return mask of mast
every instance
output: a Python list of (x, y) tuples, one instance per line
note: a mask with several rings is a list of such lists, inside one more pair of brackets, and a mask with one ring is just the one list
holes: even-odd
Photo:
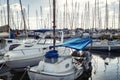
[(115, 28), (115, 6), (114, 9), (112, 20), (112, 28), (116, 29)]
[(87, 19), (88, 21), (87, 24), (88, 22), (87, 26), (89, 30), (90, 28), (90, 4), (88, 0), (87, 9), (88, 7), (87, 12)]
[(83, 13), (82, 11), (81, 18), (81, 28), (83, 28)]
[(65, 19), (66, 19), (65, 16), (65, 5), (64, 3), (64, 7), (63, 18), (63, 26), (66, 28), (65, 22), (66, 24)]
[(26, 35), (26, 39), (27, 37), (26, 25), (24, 13), (21, 0), (19, 0), (20, 4), (21, 12), (23, 20), (25, 33)]
[(99, 16), (99, 20), (100, 28), (103, 29), (105, 28), (102, 26), (102, 20), (101, 11), (100, 9)]
[(84, 25), (84, 29), (88, 28), (87, 27), (87, 3), (85, 3), (84, 12), (84, 22), (85, 20)]
[(72, 1), (72, 5), (71, 3), (72, 7), (71, 18), (71, 23), (70, 28), (73, 29), (73, 22), (74, 18), (73, 14), (74, 16), (73, 9), (73, 0)]
[(19, 23), (20, 19), (19, 21), (19, 16), (18, 11), (16, 12), (17, 16), (17, 24), (19, 30), (20, 28)]
[(106, 3), (105, 14), (106, 12), (105, 17), (105, 28), (109, 29), (108, 28), (108, 7), (107, 0), (106, 1)]
[(53, 26), (51, 24), (51, 1), (49, 0), (49, 12), (50, 10), (49, 19), (49, 25), (50, 23), (49, 27)]
[(40, 26), (42, 29), (43, 25), (42, 26), (43, 22), (42, 15), (43, 17), (42, 12), (42, 6), (40, 6), (40, 17), (41, 15), (40, 20)]
[(120, 29), (120, 0), (119, 1), (119, 10), (118, 17), (119, 15), (118, 24), (118, 29)]
[(92, 27), (94, 30), (95, 26), (94, 28), (95, 19), (94, 16), (95, 18), (94, 14), (95, 16), (94, 9), (93, 7), (92, 9)]
[(3, 9), (4, 21), (5, 26), (7, 24), (8, 26), (9, 22), (9, 20), (8, 19), (10, 18), (8, 18), (9, 16), (9, 8), (8, 10), (9, 4), (9, 0), (7, 0), (7, 19), (8, 21), (6, 22), (6, 14), (5, 16), (6, 12), (4, 6)]
[(28, 28), (30, 31), (29, 19), (29, 3), (28, 6)]
[(100, 29), (101, 28), (100, 21), (100, 13), (99, 4), (99, 0), (98, 0), (97, 5), (97, 13), (98, 17), (97, 15), (98, 23), (98, 28)]
[(68, 8), (68, 3), (67, 2), (69, 1), (66, 0), (66, 4), (65, 11), (65, 23), (66, 23), (65, 27), (67, 28), (68, 26), (67, 22), (67, 18)]
[[(1, 8), (0, 13), (1, 17), (0, 15), (1, 22), (1, 26), (3, 22), (2, 23), (2, 19), (3, 21), (2, 16), (2, 10)], [(0, 1), (0, 7), (2, 3), (1, 4), (1, 0)]]
[(7, 15), (8, 27), (9, 25), (9, 0), (7, 0)]
[(79, 20), (80, 16), (79, 14), (80, 8), (80, 4), (78, 2), (78, 7), (77, 18), (77, 27), (80, 27), (79, 21), (80, 19)]
[(10, 23), (14, 26), (11, 28), (16, 29), (16, 25), (14, 20), (14, 16), (12, 12), (11, 13), (11, 19), (9, 19), (13, 22)]
[(56, 0), (53, 0), (53, 44), (54, 48), (53, 48), (55, 51), (55, 34), (56, 22), (56, 15), (55, 17), (56, 13)]
[(3, 16), (3, 11), (1, 9), (0, 13), (1, 11), (1, 26), (3, 23), (3, 18), (2, 14)]
[[(9, 18), (9, 8), (10, 8), (9, 4), (9, 0), (7, 0), (7, 20), (8, 24), (7, 22), (9, 28), (9, 32), (10, 32), (10, 28), (9, 23), (10, 19)], [(10, 35), (9, 33), (9, 37), (10, 39)]]
[(76, 27), (77, 22), (76, 24), (77, 20), (76, 22), (77, 18), (77, 2), (75, 2), (75, 6), (74, 15), (74, 28), (72, 29), (76, 29), (77, 25)]
[(97, 16), (96, 11), (96, 0), (95, 1), (95, 10), (94, 17), (94, 21), (95, 25), (94, 23), (94, 30), (96, 27), (96, 14)]
[(36, 25), (37, 29), (39, 29), (38, 26), (38, 13), (36, 9)]

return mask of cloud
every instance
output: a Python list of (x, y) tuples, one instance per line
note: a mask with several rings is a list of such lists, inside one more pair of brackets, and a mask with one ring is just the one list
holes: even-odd
[[(42, 10), (43, 15), (42, 13), (42, 17), (44, 21), (45, 19), (48, 25), (48, 18), (49, 20), (48, 16), (50, 13), (50, 9), (49, 0), (24, 0), (22, 1), (23, 5), (23, 8), (26, 9), (26, 13), (28, 8), (29, 7), (27, 7), (29, 3), (30, 9), (30, 26), (36, 26), (36, 9), (38, 12), (38, 16), (40, 20), (40, 6), (41, 6), (43, 11)], [(72, 15), (71, 13), (75, 11), (75, 6), (76, 2), (78, 6), (78, 3), (80, 7), (79, 16), (79, 24), (81, 24), (81, 17), (82, 13), (86, 12), (85, 11), (85, 3), (89, 3), (87, 2), (89, 1), (90, 5), (89, 8), (90, 6), (90, 24), (91, 22), (90, 27), (92, 24), (92, 17), (93, 19), (92, 13), (92, 9), (94, 9), (95, 5), (95, 0), (73, 0), (67, 0), (68, 5), (66, 6), (68, 7), (67, 10), (67, 11), (70, 15), (71, 17)], [(63, 26), (64, 21), (63, 23), (64, 14), (63, 16), (64, 10), (64, 5), (66, 5), (66, 0), (56, 0), (56, 6), (58, 10), (59, 13), (56, 15), (59, 17), (56, 17), (57, 23), (61, 24), (60, 25), (62, 24), (63, 27), (64, 25)], [(116, 20), (118, 17), (118, 0), (107, 0), (108, 4), (109, 15), (109, 19), (111, 20), (113, 15), (114, 9), (115, 7), (116, 15)], [(16, 16), (17, 15), (16, 12), (17, 11), (20, 13), (21, 9), (20, 7), (19, 0), (13, 0), (12, 4), (10, 6), (11, 11), (12, 11), (14, 16)], [(101, 14), (103, 22), (102, 22), (104, 26), (105, 12), (105, 10), (106, 0), (99, 0), (100, 2), (99, 3)], [(7, 6), (8, 5), (4, 4), (0, 6), (0, 10), (4, 9), (2, 8), (8, 9), (6, 8)], [(72, 1), (73, 3), (74, 10), (72, 10)], [(51, 4), (52, 7), (52, 0), (50, 0)], [(21, 14), (18, 14), (20, 15), (21, 17)], [(85, 13), (84, 16), (86, 16)], [(51, 11), (52, 13), (52, 8)], [(70, 21), (69, 18), (68, 20)], [(97, 2), (98, 0), (96, 0)], [(77, 7), (76, 9), (78, 9)], [(78, 13), (78, 10), (77, 11)], [(16, 17), (15, 18), (16, 20)], [(116, 23), (117, 25), (117, 22)]]
[[(11, 5), (10, 4), (10, 9), (12, 9), (14, 11), (20, 11), (21, 10), (20, 5), (19, 3), (15, 3)], [(25, 8), (24, 6), (23, 9)]]
[[(10, 5), (10, 9), (13, 11), (20, 11), (21, 10), (20, 5), (19, 3), (15, 3)], [(7, 4), (4, 4), (0, 6), (0, 10), (3, 10), (3, 7), (6, 11), (7, 7)], [(28, 9), (26, 7), (22, 5), (23, 10), (24, 9)]]
[[(10, 9), (13, 11), (21, 11), (21, 7), (19, 3), (15, 3), (10, 5)], [(26, 6), (22, 5), (22, 9), (25, 10), (23, 9), (27, 9)]]

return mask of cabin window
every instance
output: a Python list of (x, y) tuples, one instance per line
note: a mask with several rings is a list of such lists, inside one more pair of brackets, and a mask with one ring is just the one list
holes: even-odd
[(30, 43), (29, 44), (25, 44), (25, 47), (32, 47), (34, 45)]
[(46, 40), (44, 39), (40, 39), (42, 40), (39, 40), (37, 44), (45, 44)]
[(56, 63), (58, 59), (56, 58), (45, 58), (45, 62), (54, 64), (55, 63)]
[(20, 45), (21, 44), (14, 44), (9, 47), (9, 51), (12, 50)]
[(12, 43), (12, 40), (8, 40), (8, 43)]

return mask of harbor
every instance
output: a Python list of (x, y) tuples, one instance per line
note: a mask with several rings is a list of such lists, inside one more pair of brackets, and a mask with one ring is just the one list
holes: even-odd
[(0, 80), (120, 80), (120, 69), (119, 71), (120, 63), (120, 23), (120, 0), (93, 0), (95, 1), (86, 0), (82, 1), (78, 0), (72, 1), (74, 0), (61, 0), (63, 1), (55, 0), (34, 0), (36, 1), (30, 0), (0, 0), (0, 58)]

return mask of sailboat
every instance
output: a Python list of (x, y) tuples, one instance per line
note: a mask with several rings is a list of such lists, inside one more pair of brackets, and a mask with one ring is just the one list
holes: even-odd
[[(33, 66), (37, 65), (42, 58), (43, 58), (44, 52), (46, 52), (48, 50), (48, 46), (52, 45), (53, 40), (51, 39), (40, 39), (36, 40), (32, 39), (34, 40), (30, 40), (24, 43), (10, 51), (9, 51), (4, 55), (2, 60), (4, 61), (7, 66), (9, 66), (9, 68), (15, 70), (15, 71), (24, 70), (25, 67), (28, 66)], [(60, 41), (56, 41), (57, 44), (61, 42)]]
[(90, 39), (81, 38), (77, 38), (69, 39), (64, 42), (60, 44), (55, 45), (55, 0), (53, 0), (53, 16), (54, 14), (53, 19), (53, 36), (54, 34), (53, 46), (49, 46), (49, 50), (43, 55), (43, 59), (40, 61), (38, 65), (30, 68), (30, 67), (27, 68), (28, 74), (31, 80), (74, 80), (78, 78), (78, 77), (82, 75), (82, 74), (85, 70), (89, 70), (91, 65), (91, 54), (88, 52), (82, 53), (82, 51), (88, 44), (92, 42), (92, 40)]
[(68, 40), (63, 43), (59, 44), (55, 46), (56, 48), (56, 50), (53, 49), (53, 46), (49, 46), (50, 50), (45, 53), (42, 60), (40, 61), (38, 65), (30, 68), (30, 67), (27, 68), (28, 74), (31, 80), (62, 80), (60, 79), (65, 80), (74, 80), (81, 76), (82, 75), (84, 71), (88, 71), (91, 70), (91, 62), (92, 56), (91, 58), (91, 53), (86, 51), (86, 52), (81, 51), (88, 45), (88, 44), (92, 42), (92, 40), (91, 39), (79, 38), (75, 38)]
[(0, 35), (0, 39), (1, 37), (0, 42), (0, 47), (1, 47), (0, 51), (0, 55), (3, 54), (4, 54), (10, 50), (12, 50), (10, 49), (12, 46), (12, 49), (16, 47), (23, 43), (24, 41), (16, 39), (15, 40), (15, 36), (14, 33), (10, 27), (9, 21), (10, 23), (9, 19), (10, 21), (9, 16), (10, 18), (9, 12), (9, 8), (10, 8), (9, 4), (9, 0), (7, 0), (7, 23), (8, 21), (7, 25), (1, 26), (0, 29), (0, 33), (1, 31)]
[(0, 55), (3, 55), (9, 51), (12, 50), (17, 47), (24, 43), (24, 41), (15, 39), (0, 39)]

